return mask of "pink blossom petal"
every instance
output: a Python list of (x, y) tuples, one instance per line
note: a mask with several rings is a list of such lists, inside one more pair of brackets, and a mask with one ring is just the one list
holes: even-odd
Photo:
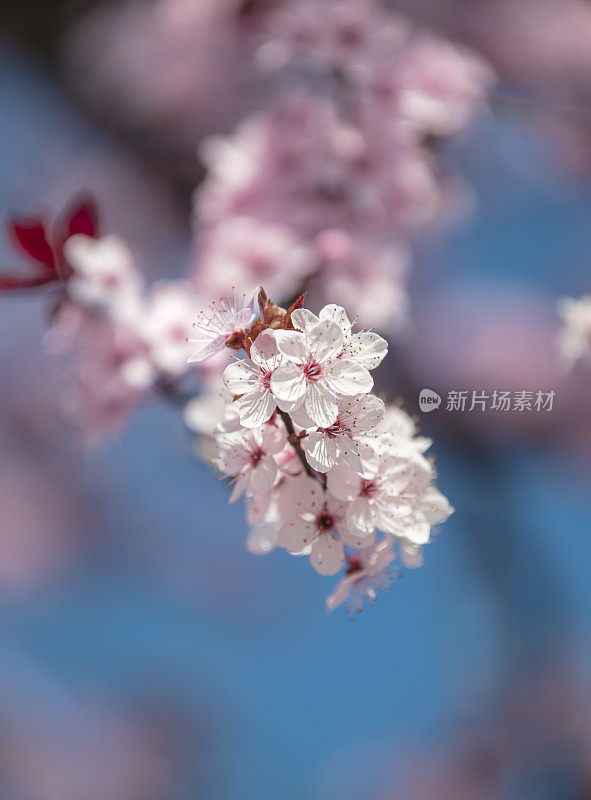
[(329, 472), (327, 476), (328, 488), (331, 493), (338, 499), (345, 502), (354, 500), (359, 495), (362, 481), (359, 475), (354, 472), (348, 464), (341, 463)]
[(312, 543), (317, 533), (315, 525), (311, 522), (306, 521), (299, 517), (297, 517), (284, 524), (278, 534), (277, 541), (278, 545), (286, 549), (291, 553), (300, 553)]
[(317, 538), (312, 545), (310, 560), (315, 570), (323, 575), (334, 575), (340, 570), (344, 562), (343, 544), (330, 533), (321, 533)]
[(265, 455), (260, 459), (258, 463), (251, 471), (249, 486), (249, 492), (257, 494), (263, 494), (269, 492), (273, 486), (277, 475), (277, 465), (274, 459), (271, 455)]
[(250, 531), (246, 543), (246, 547), (249, 552), (256, 555), (264, 555), (272, 551), (277, 545), (277, 539), (278, 523), (263, 523)]

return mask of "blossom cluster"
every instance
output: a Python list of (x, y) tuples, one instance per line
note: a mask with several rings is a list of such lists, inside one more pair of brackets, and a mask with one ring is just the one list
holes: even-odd
[[(53, 284), (58, 288), (48, 339), (54, 348), (77, 347), (82, 360), (75, 397), (95, 434), (122, 422), (133, 406), (154, 389), (182, 405), (188, 426), (211, 438), (214, 465), (232, 484), (230, 502), (245, 497), (250, 531), (247, 548), (260, 554), (280, 547), (291, 554), (308, 556), (314, 568), (323, 575), (345, 574), (327, 603), (330, 610), (346, 600), (352, 610), (361, 610), (364, 598), (372, 599), (393, 580), (395, 558), (410, 566), (420, 565), (422, 547), (430, 540), (432, 528), (450, 516), (451, 506), (433, 485), (434, 465), (424, 455), (431, 441), (417, 436), (413, 422), (400, 408), (388, 407), (373, 393), (373, 372), (387, 355), (387, 342), (372, 329), (360, 328), (340, 305), (328, 304), (317, 315), (303, 306), (304, 294), (286, 309), (273, 302), (261, 287), (253, 292), (232, 291), (206, 306), (190, 285), (179, 282), (145, 287), (129, 250), (117, 236), (101, 236), (93, 203), (85, 202), (68, 209), (52, 234), (44, 223), (31, 217), (12, 224), (12, 234), (33, 268), (27, 273), (2, 276), (0, 289), (9, 291)], [(192, 399), (178, 384), (193, 369), (206, 391)]]
[[(434, 467), (424, 454), (432, 442), (416, 435), (414, 423), (401, 408), (387, 406), (374, 394), (372, 372), (387, 354), (387, 342), (371, 329), (356, 330), (343, 307), (327, 304), (317, 315), (302, 307), (302, 297), (287, 310), (275, 305), (262, 289), (259, 294), (260, 316), (255, 323), (254, 295), (229, 294), (201, 313), (189, 342), (197, 347), (189, 360), (200, 362), (227, 348), (245, 351), (224, 369), (218, 408), (219, 422), (209, 429), (215, 442), (213, 463), (232, 485), (231, 503), (244, 496), (250, 530), (246, 546), (258, 555), (280, 548), (293, 555), (308, 557), (315, 570), (324, 576), (343, 572), (343, 578), (327, 601), (330, 610), (346, 601), (351, 611), (360, 611), (365, 597), (375, 601), (377, 590), (387, 588), (393, 580), (396, 557), (409, 566), (420, 566), (423, 546), (430, 540), (433, 529), (453, 512), (446, 498), (434, 487)], [(187, 408), (187, 422), (202, 433), (202, 400)]]
[(415, 235), (446, 215), (458, 194), (458, 182), (444, 174), (431, 143), (461, 131), (483, 103), (493, 77), (489, 67), (475, 55), (436, 38), (415, 32), (405, 20), (374, 0), (292, 0), (268, 12), (255, 38), (257, 64), (274, 74), (283, 90), (265, 109), (245, 119), (231, 135), (211, 137), (203, 142), (200, 153), (209, 173), (195, 195), (195, 226), (199, 237), (194, 278), (203, 293), (223, 293), (232, 282), (251, 289), (261, 282), (276, 299), (287, 300), (306, 288), (312, 309), (334, 300), (357, 311), (381, 327), (395, 330), (408, 314), (405, 278)]
[(187, 336), (190, 331), (195, 309), (202, 302), (191, 284), (180, 281), (162, 281), (147, 289), (130, 250), (119, 237), (112, 235), (101, 236), (97, 212), (93, 201), (85, 199), (73, 203), (58, 219), (53, 232), (45, 221), (34, 216), (12, 221), (9, 232), (30, 266), (28, 272), (0, 275), (0, 293), (51, 285), (58, 290), (51, 311), (51, 324), (46, 339), (47, 348), (54, 353), (72, 352), (77, 361), (65, 401), (70, 416), (75, 419), (85, 444), (94, 445), (106, 435), (120, 430), (133, 410), (156, 388), (164, 389), (187, 371)]
[[(354, 309), (362, 319), (391, 332), (404, 319), (407, 305), (404, 278), (414, 237), (445, 214), (457, 192), (457, 183), (442, 170), (434, 143), (463, 129), (484, 100), (493, 75), (477, 56), (417, 31), (376, 0), (288, 0), (262, 8), (249, 34), (254, 62), (281, 91), (265, 108), (247, 118), (229, 135), (204, 140), (200, 149), (207, 174), (195, 193), (196, 266), (187, 281), (167, 281), (147, 287), (130, 249), (117, 236), (101, 234), (94, 204), (87, 200), (73, 204), (52, 226), (32, 216), (12, 223), (11, 234), (30, 265), (29, 273), (0, 276), (0, 292), (50, 286), (56, 290), (46, 344), (51, 350), (73, 352), (75, 381), (65, 400), (90, 445), (122, 427), (137, 406), (158, 396), (182, 407), (187, 424), (202, 436), (203, 449), (232, 484), (232, 499), (246, 498), (250, 549), (258, 553), (277, 548), (308, 557), (320, 573), (346, 575), (328, 604), (333, 607), (348, 597), (353, 608), (391, 581), (397, 561), (417, 566), (432, 531), (452, 510), (434, 487), (434, 467), (425, 454), (430, 442), (418, 436), (408, 415), (373, 394), (373, 371), (386, 355), (387, 342), (372, 329), (354, 325), (344, 308)], [(287, 308), (271, 302), (261, 285)]]

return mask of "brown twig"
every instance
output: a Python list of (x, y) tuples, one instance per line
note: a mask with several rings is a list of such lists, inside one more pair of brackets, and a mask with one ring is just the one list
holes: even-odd
[(288, 433), (288, 440), (292, 445), (307, 475), (313, 479), (321, 483), (322, 487), (326, 489), (326, 476), (313, 469), (307, 461), (299, 440), (294, 428), (292, 420), (286, 412), (277, 409), (278, 414), (283, 421)]

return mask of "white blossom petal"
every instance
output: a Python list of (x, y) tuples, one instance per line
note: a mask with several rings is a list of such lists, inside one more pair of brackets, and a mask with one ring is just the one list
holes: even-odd
[(373, 379), (367, 369), (359, 364), (345, 359), (346, 360), (336, 360), (326, 367), (323, 374), (326, 383), (334, 394), (338, 396), (349, 396), (369, 393), (373, 387)]
[(338, 499), (345, 502), (354, 500), (359, 494), (361, 486), (361, 477), (353, 471), (349, 465), (341, 462), (327, 474), (327, 483), (329, 491)]
[(338, 324), (342, 332), (345, 339), (346, 339), (350, 336), (352, 325), (344, 308), (335, 304), (328, 304), (319, 312), (319, 320), (330, 320)]
[(375, 544), (376, 538), (375, 532), (370, 534), (353, 533), (346, 529), (340, 531), (340, 538), (344, 545), (360, 550), (365, 549)]
[(278, 349), (287, 359), (296, 363), (305, 363), (308, 356), (307, 342), (304, 334), (298, 331), (276, 330), (273, 333)]
[(261, 440), (263, 448), (266, 453), (273, 454), (279, 454), (285, 445), (287, 440), (286, 432), (283, 425), (277, 427), (274, 425), (267, 425), (263, 428)]
[(279, 400), (291, 403), (296, 403), (303, 399), (306, 393), (306, 380), (300, 368), (295, 363), (284, 363), (273, 372), (270, 383), (272, 392)]
[(444, 522), (454, 511), (446, 497), (433, 486), (429, 486), (422, 495), (420, 507), (426, 519), (432, 526)]
[(290, 416), (293, 422), (298, 426), (303, 429), (309, 429), (317, 427), (317, 426), (307, 413), (306, 413), (304, 405), (300, 405), (299, 407), (290, 412)]
[(264, 523), (252, 529), (247, 538), (246, 547), (249, 552), (256, 555), (264, 555), (276, 548), (277, 544), (278, 523), (271, 522), (269, 523)]
[(343, 346), (343, 335), (338, 325), (330, 320), (320, 322), (307, 331), (306, 337), (310, 351), (318, 362), (326, 362), (332, 359), (336, 359), (342, 350)]
[(212, 333), (210, 334), (203, 332), (198, 337), (188, 339), (191, 344), (196, 346), (195, 351), (187, 358), (187, 363), (202, 362), (221, 350), (225, 345), (226, 340), (224, 336)]
[(364, 466), (360, 457), (358, 446), (353, 440), (348, 437), (342, 436), (337, 438), (343, 456), (346, 461), (355, 471), (361, 475), (364, 475)]
[(338, 405), (335, 397), (323, 388), (314, 383), (309, 383), (305, 397), (305, 411), (317, 426), (325, 428), (329, 428), (335, 423), (338, 413)]
[(274, 458), (270, 455), (264, 455), (251, 471), (249, 486), (249, 490), (254, 493), (265, 493), (270, 491), (273, 485), (277, 475), (277, 465)]
[(339, 462), (340, 448), (337, 442), (326, 434), (315, 430), (304, 439), (304, 449), (307, 461), (312, 467), (322, 473), (326, 473)]
[(319, 321), (319, 317), (314, 314), (309, 310), (304, 308), (300, 308), (293, 311), (291, 315), (291, 321), (295, 328), (303, 332), (307, 332), (307, 330), (315, 326)]
[(259, 371), (254, 369), (252, 364), (247, 360), (236, 360), (229, 364), (225, 369), (223, 375), (223, 381), (228, 390), (234, 395), (240, 395), (245, 392), (252, 391), (260, 382), (260, 375)]
[(243, 495), (247, 488), (250, 480), (250, 475), (246, 472), (241, 472), (236, 478), (233, 484), (233, 487), (231, 495), (228, 501), (229, 505), (235, 502)]
[(352, 335), (345, 345), (344, 352), (344, 358), (350, 359), (355, 361), (369, 370), (373, 370), (382, 362), (388, 351), (388, 345), (387, 341), (373, 331), (366, 331), (364, 330)]
[(369, 498), (365, 497), (359, 497), (352, 502), (347, 511), (347, 528), (351, 534), (363, 538), (372, 534), (377, 526), (377, 515), (375, 506)]
[(352, 584), (354, 583), (354, 577), (348, 576), (340, 581), (337, 585), (334, 590), (329, 596), (326, 601), (326, 608), (329, 614), (349, 599)]
[(255, 428), (261, 426), (269, 420), (275, 409), (276, 405), (270, 392), (262, 387), (247, 394), (235, 401), (235, 404), (239, 411), (241, 424), (248, 428)]
[(276, 340), (272, 332), (267, 330), (260, 333), (252, 344), (250, 350), (250, 358), (261, 370), (265, 370), (269, 366), (269, 362), (272, 362), (278, 358), (278, 349)]

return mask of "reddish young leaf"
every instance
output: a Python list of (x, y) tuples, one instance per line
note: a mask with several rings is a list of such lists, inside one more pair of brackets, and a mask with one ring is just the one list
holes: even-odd
[(42, 221), (32, 218), (24, 218), (19, 221), (15, 220), (9, 223), (9, 231), (17, 246), (27, 255), (38, 263), (43, 265), (50, 270), (55, 270), (56, 266), (54, 253), (51, 246), (48, 241), (45, 227)]
[(285, 325), (286, 329), (293, 329), (293, 324), (291, 320), (291, 316), (294, 311), (303, 307), (304, 302), (306, 297), (306, 291), (301, 295), (300, 295), (288, 309), (286, 314)]
[(86, 198), (74, 204), (67, 213), (66, 220), (66, 238), (79, 234), (83, 234), (96, 239), (99, 231), (98, 214), (95, 202), (92, 198)]
[(44, 271), (27, 275), (23, 275), (11, 273), (0, 275), (0, 292), (16, 291), (25, 289), (29, 289), (45, 285), (56, 280), (56, 274), (52, 271), (44, 270)]
[(259, 290), (258, 300), (260, 312), (260, 316), (254, 323), (247, 333), (243, 346), (249, 356), (250, 350), (252, 344), (260, 333), (267, 329), (293, 329), (293, 325), (291, 321), (291, 315), (294, 310), (302, 307), (307, 293), (302, 294), (288, 309), (283, 308), (269, 299), (263, 287)]

